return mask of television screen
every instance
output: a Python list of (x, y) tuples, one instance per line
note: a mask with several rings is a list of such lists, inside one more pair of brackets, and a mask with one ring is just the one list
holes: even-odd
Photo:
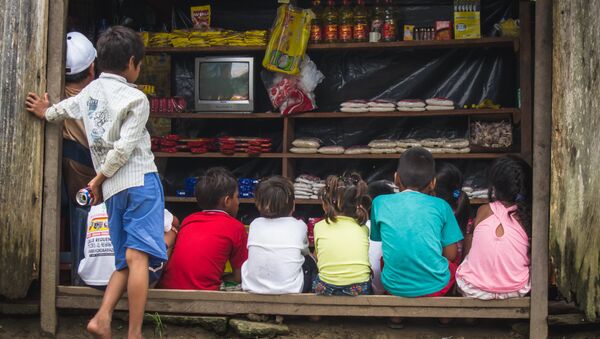
[(250, 90), (250, 64), (247, 62), (203, 62), (199, 64), (199, 76), (197, 77), (198, 99), (209, 101), (245, 101), (249, 100)]

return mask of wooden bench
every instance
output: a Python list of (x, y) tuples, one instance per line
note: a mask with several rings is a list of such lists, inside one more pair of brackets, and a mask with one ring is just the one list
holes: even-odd
[[(489, 318), (526, 319), (530, 317), (530, 298), (485, 301), (459, 297), (407, 298), (379, 295), (351, 297), (328, 297), (309, 294), (273, 295), (260, 295), (242, 292), (193, 291), (181, 290), (161, 290), (153, 289), (149, 291), (146, 310), (150, 312), (216, 315), (255, 314), (345, 316), (370, 317), (416, 317)], [(87, 287), (58, 286), (57, 295), (57, 307), (71, 309), (98, 309), (104, 292)], [(125, 295), (117, 305), (117, 310), (127, 310), (127, 301)]]

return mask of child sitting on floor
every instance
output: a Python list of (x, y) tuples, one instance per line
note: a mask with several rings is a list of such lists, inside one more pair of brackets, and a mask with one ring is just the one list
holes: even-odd
[[(462, 191), (463, 183), (463, 176), (460, 170), (454, 165), (450, 163), (441, 163), (436, 169), (436, 182), (434, 195), (446, 201), (451, 207), (454, 213), (454, 215), (463, 234), (467, 234), (467, 226), (469, 219), (470, 208), (471, 208), (469, 199), (466, 193)], [(464, 245), (462, 241), (458, 243), (458, 253), (454, 262), (458, 264), (462, 261)]]
[(321, 295), (348, 295), (353, 296), (372, 293), (370, 274), (371, 274), (368, 254), (369, 248), (368, 228), (365, 226), (368, 216), (371, 200), (367, 193), (367, 185), (357, 173), (341, 176), (329, 176), (326, 181), (326, 185), (321, 194), (322, 203), (326, 218), (316, 224), (314, 230), (314, 237), (319, 273), (313, 284), (314, 292)]
[(459, 291), (463, 296), (486, 300), (495, 299), (504, 299), (525, 296), (531, 289), (529, 273), (530, 260), (529, 255), (531, 228), (532, 176), (530, 166), (523, 160), (514, 156), (506, 156), (496, 160), (490, 169), (488, 177), (489, 183), (490, 203), (482, 206), (478, 209), (472, 237), (466, 236), (465, 257), (463, 262), (458, 268), (456, 275), (457, 284)]
[(463, 238), (451, 208), (444, 200), (430, 195), (435, 187), (435, 163), (431, 153), (423, 148), (417, 147), (410, 149), (400, 157), (398, 168), (395, 174), (395, 183), (402, 192), (396, 194), (379, 196), (374, 200), (371, 212), (371, 240), (382, 241), (384, 264), (382, 275), (383, 285), (390, 294), (406, 297), (439, 296), (446, 295), (453, 285), (456, 266), (453, 262), (456, 256), (457, 248), (456, 243)]
[[(376, 241), (370, 240), (369, 251), (369, 257), (372, 273), (372, 282), (373, 294), (385, 294), (385, 289), (382, 284), (381, 279), (382, 246), (381, 241)], [(368, 186), (368, 191), (369, 195), (373, 200), (380, 195), (393, 194), (396, 192), (397, 188), (392, 181), (386, 180), (379, 180), (370, 183)], [(371, 225), (369, 220), (366, 224), (370, 230)]]
[[(115, 270), (114, 249), (109, 234), (109, 227), (107, 209), (105, 204), (103, 203), (91, 207), (88, 216), (86, 230), (86, 237), (84, 247), (84, 257), (80, 262), (78, 268), (78, 274), (83, 281), (89, 286), (102, 288), (106, 286), (112, 274)], [(176, 240), (177, 230), (179, 223), (178, 219), (167, 210), (165, 208), (164, 213), (164, 235), (165, 245), (167, 249), (167, 256), (169, 257)], [(163, 263), (161, 263), (155, 267), (149, 266), (149, 283), (151, 287), (157, 283), (163, 271)]]
[(289, 179), (279, 176), (274, 176), (258, 184), (255, 195), (256, 205), (261, 217), (254, 220), (250, 225), (248, 240), (248, 260), (242, 265), (242, 287), (244, 291), (263, 294), (279, 294), (309, 292), (312, 287), (312, 282), (317, 272), (316, 264), (308, 249), (307, 228), (305, 223), (292, 217), (294, 209), (294, 188), (292, 183)]
[[(247, 258), (247, 234), (243, 224), (235, 219), (239, 208), (238, 189), (238, 182), (229, 171), (223, 168), (211, 168), (199, 177), (195, 190), (196, 198), (201, 211), (193, 214), (184, 219), (181, 226), (177, 242), (159, 285), (161, 288), (172, 289), (205, 290), (219, 290), (222, 281), (241, 283), (241, 266)], [(225, 265), (229, 259), (234, 272), (224, 276)]]

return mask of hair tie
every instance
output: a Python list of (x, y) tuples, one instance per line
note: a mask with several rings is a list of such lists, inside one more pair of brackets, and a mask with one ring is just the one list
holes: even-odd
[(525, 200), (525, 196), (519, 193), (518, 195), (517, 193), (515, 200), (516, 202), (520, 202)]
[(453, 196), (456, 200), (457, 199), (459, 198), (461, 194), (461, 190), (457, 189), (456, 188), (453, 192)]

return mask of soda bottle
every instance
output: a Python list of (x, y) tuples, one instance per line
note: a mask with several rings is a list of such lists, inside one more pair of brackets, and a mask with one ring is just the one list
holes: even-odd
[(344, 42), (351, 42), (353, 39), (353, 28), (354, 24), (353, 15), (353, 11), (351, 7), (351, 0), (343, 0), (343, 5), (340, 11), (339, 41)]
[(357, 5), (354, 9), (354, 27), (353, 31), (354, 37), (354, 41), (358, 42), (362, 42), (367, 41), (369, 29), (368, 31), (368, 11), (365, 5), (365, 0), (357, 0)]
[(370, 33), (376, 33), (375, 35), (377, 36), (376, 41), (380, 41), (383, 28), (384, 13), (384, 9), (381, 5), (380, 0), (375, 0), (375, 4), (372, 10), (371, 18), (371, 22)]
[(324, 9), (322, 19), (323, 17), (323, 28), (324, 41), (329, 43), (338, 41), (338, 32), (339, 14), (335, 6), (335, 0), (327, 0), (327, 7)]
[(397, 37), (397, 27), (395, 17), (394, 8), (391, 0), (386, 0), (384, 10), (383, 28), (382, 35), (383, 41), (389, 42), (396, 41)]
[(314, 20), (313, 18), (311, 22), (310, 35), (310, 43), (319, 43), (323, 41), (323, 33), (321, 24), (322, 8), (320, 4), (322, 2), (319, 0), (312, 0), (312, 10), (315, 15)]

